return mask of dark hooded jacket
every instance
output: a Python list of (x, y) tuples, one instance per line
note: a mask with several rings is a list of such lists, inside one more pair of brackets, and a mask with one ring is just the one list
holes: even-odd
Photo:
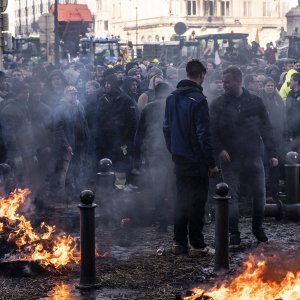
[[(96, 143), (97, 145), (97, 152), (100, 158), (106, 157), (110, 158), (114, 161), (118, 161), (124, 156), (132, 154), (133, 150), (133, 145), (137, 124), (137, 107), (133, 100), (120, 90), (117, 79), (116, 79), (115, 75), (110, 75), (105, 79), (111, 86), (111, 91), (103, 95), (99, 100), (97, 114), (98, 126)], [(127, 147), (123, 154), (121, 147), (123, 146)]]
[(122, 86), (122, 91), (126, 94), (133, 100), (137, 103), (138, 99), (140, 95), (140, 94), (137, 89), (137, 91), (136, 93), (132, 93), (130, 90), (130, 88), (132, 84), (134, 81), (138, 83), (138, 82), (134, 77), (128, 76), (124, 78)]
[(206, 99), (202, 92), (202, 87), (194, 82), (189, 80), (181, 80), (177, 86), (177, 90), (171, 93), (166, 100), (165, 116), (163, 126), (163, 130), (167, 146), (169, 150), (175, 159), (179, 157), (194, 163), (202, 164), (210, 167), (214, 167), (215, 163), (213, 151), (211, 144), (211, 139), (209, 122), (208, 104)]
[(300, 112), (300, 91), (297, 91), (291, 90), (288, 95), (287, 97), (286, 104), (287, 127), (288, 138), (289, 137), (295, 139), (297, 144), (297, 150), (299, 149), (300, 141), (300, 120), (299, 116)]
[(271, 95), (269, 95), (263, 91), (260, 95), (261, 98), (267, 110), (270, 120), (272, 127), (272, 134), (278, 150), (282, 148), (285, 128), (286, 126), (285, 107), (284, 103), (277, 91), (276, 91)]
[[(9, 160), (17, 158), (15, 157), (28, 158), (33, 158), (36, 154), (36, 144), (34, 140), (33, 135), (31, 119), (30, 113), (28, 107), (28, 102), (25, 100), (18, 100), (15, 98), (10, 98), (12, 99), (6, 100), (2, 103), (0, 119), (1, 119), (1, 126), (2, 134), (6, 151), (6, 158)], [(21, 93), (25, 88), (25, 83), (15, 81), (12, 89), (15, 93), (15, 96)]]

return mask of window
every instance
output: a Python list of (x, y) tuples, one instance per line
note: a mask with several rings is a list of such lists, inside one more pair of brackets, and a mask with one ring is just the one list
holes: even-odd
[(223, 0), (222, 2), (221, 0), (221, 16), (230, 16), (230, 1)]
[(195, 16), (196, 14), (197, 9), (195, 8), (197, 8), (197, 4), (195, 3), (198, 3), (194, 0), (188, 0), (187, 3), (187, 15), (190, 16)]
[(244, 0), (243, 7), (243, 16), (246, 17), (251, 16), (251, 1), (247, 1), (249, 0), (245, 1)]
[(108, 20), (105, 20), (104, 23), (104, 30), (107, 31), (108, 31)]
[(270, 17), (272, 14), (272, 2), (269, 0), (264, 0), (263, 3), (263, 16), (266, 17)]
[(204, 6), (204, 15), (207, 16), (213, 16), (214, 14), (214, 0), (206, 0), (203, 2)]

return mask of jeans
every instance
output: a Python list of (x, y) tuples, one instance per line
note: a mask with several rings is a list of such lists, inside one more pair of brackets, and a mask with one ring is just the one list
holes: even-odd
[(207, 201), (208, 191), (208, 168), (193, 164), (179, 164), (175, 163), (176, 184), (177, 190), (177, 196), (175, 205), (174, 240), (182, 245), (187, 245), (187, 235), (191, 245), (197, 248), (201, 248), (205, 247), (204, 238), (202, 232), (204, 223), (205, 205)]
[(221, 162), (223, 181), (229, 185), (231, 199), (229, 201), (229, 232), (232, 234), (239, 233), (238, 225), (239, 219), (239, 207), (240, 179), (242, 173), (249, 186), (249, 189), (253, 199), (252, 206), (252, 227), (257, 228), (261, 227), (263, 222), (265, 205), (265, 177), (263, 161), (261, 157), (250, 158), (244, 157), (239, 157), (237, 158), (233, 158), (230, 163)]

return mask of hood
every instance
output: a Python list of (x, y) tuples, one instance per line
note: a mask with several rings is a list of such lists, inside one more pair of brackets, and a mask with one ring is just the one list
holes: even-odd
[(59, 70), (53, 70), (49, 75), (47, 78), (45, 85), (46, 88), (51, 89), (52, 89), (51, 83), (52, 77), (56, 76), (60, 77), (62, 81), (64, 86), (68, 86), (66, 85), (68, 84), (66, 79), (62, 72)]
[(130, 88), (131, 84), (135, 81), (136, 83), (137, 81), (134, 77), (128, 76), (124, 78), (122, 87), (124, 92), (125, 92), (127, 95)]
[(186, 79), (182, 80), (177, 84), (177, 89), (176, 91), (180, 93), (198, 92), (203, 92), (203, 89), (201, 85), (199, 85), (193, 81)]

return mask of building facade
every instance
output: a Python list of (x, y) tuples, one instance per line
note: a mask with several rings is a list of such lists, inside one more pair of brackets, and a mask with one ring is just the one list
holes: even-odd
[[(14, 32), (11, 32), (16, 36), (25, 36), (38, 35), (37, 19), (44, 13), (48, 13), (50, 6), (56, 1), (52, 0), (14, 0), (8, 2), (14, 2), (14, 8), (15, 12), (14, 17)], [(59, 0), (58, 3), (61, 4), (87, 4), (94, 15), (96, 5), (96, 0)]]
[(281, 27), (286, 28), (286, 21), (285, 14), (293, 7), (297, 5), (297, 0), (150, 0), (97, 0), (97, 10), (95, 24), (95, 29), (96, 35), (101, 36), (113, 35), (120, 36), (122, 40), (137, 43), (170, 40), (174, 33), (174, 25), (178, 22), (182, 22), (186, 24), (188, 29), (184, 35), (189, 36), (194, 32), (197, 35), (216, 33), (240, 32), (249, 33), (250, 40), (254, 40), (257, 35), (263, 47), (268, 41), (274, 41), (278, 39)]

